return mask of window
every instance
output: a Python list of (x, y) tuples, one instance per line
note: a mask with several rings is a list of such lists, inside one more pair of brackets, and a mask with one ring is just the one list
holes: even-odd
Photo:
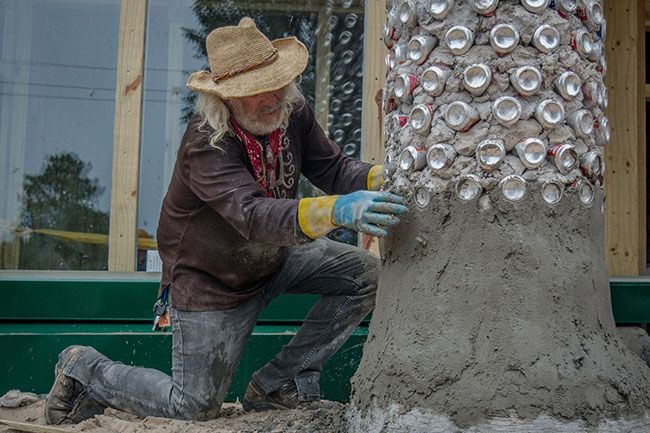
[(105, 270), (107, 266), (109, 212), (110, 212), (114, 103), (119, 19), (119, 0), (24, 0), (18, 1), (0, 0), (0, 269), (46, 269)]

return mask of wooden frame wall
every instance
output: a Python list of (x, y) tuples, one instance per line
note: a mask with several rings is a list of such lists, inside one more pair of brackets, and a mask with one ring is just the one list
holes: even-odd
[(109, 236), (109, 271), (119, 271), (126, 272), (135, 270), (136, 246), (137, 207), (140, 155), (142, 95), (142, 85), (144, 62), (145, 29), (147, 0), (121, 0), (115, 106), (111, 204)]
[(646, 162), (645, 101), (645, 45), (644, 0), (606, 0), (604, 5), (607, 22), (606, 57), (609, 67), (605, 78), (609, 93), (609, 106), (607, 112), (612, 128), (612, 139), (605, 152), (606, 169), (605, 186), (607, 194), (606, 217), (606, 253), (610, 276), (645, 275), (646, 256)]

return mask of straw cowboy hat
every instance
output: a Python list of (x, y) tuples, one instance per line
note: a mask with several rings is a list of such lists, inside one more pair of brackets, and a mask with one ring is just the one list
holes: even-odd
[(280, 89), (288, 84), (305, 70), (308, 58), (308, 50), (296, 37), (278, 39), (271, 42), (264, 34), (259, 31), (251, 18), (245, 17), (235, 26), (228, 26), (215, 29), (206, 38), (206, 47), (211, 71), (199, 71), (191, 74), (187, 82), (187, 87), (196, 92), (203, 92), (216, 95), (223, 99), (251, 96)]

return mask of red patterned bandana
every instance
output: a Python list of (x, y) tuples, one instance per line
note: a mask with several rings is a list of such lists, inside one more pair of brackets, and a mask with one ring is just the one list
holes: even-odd
[(281, 144), (282, 138), (281, 129), (277, 129), (269, 135), (269, 142), (270, 146), (266, 148), (266, 154), (264, 154), (264, 146), (258, 141), (256, 137), (243, 129), (235, 119), (231, 115), (229, 122), (240, 141), (244, 144), (253, 169), (256, 181), (268, 197), (273, 197), (273, 190), (276, 185), (276, 170), (278, 158), (281, 152)]

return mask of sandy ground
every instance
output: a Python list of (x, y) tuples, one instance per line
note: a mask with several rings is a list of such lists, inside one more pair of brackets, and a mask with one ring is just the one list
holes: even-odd
[[(73, 432), (114, 433), (168, 432), (199, 433), (338, 433), (345, 433), (345, 407), (334, 410), (300, 410), (272, 411), (257, 413), (245, 413), (240, 404), (225, 404), (220, 418), (206, 422), (190, 422), (151, 417), (142, 418), (122, 412), (108, 409), (104, 413), (79, 424), (60, 427)], [(44, 425), (43, 410), (44, 400), (14, 409), (0, 408), (0, 419)], [(17, 431), (0, 425), (0, 433)]]

